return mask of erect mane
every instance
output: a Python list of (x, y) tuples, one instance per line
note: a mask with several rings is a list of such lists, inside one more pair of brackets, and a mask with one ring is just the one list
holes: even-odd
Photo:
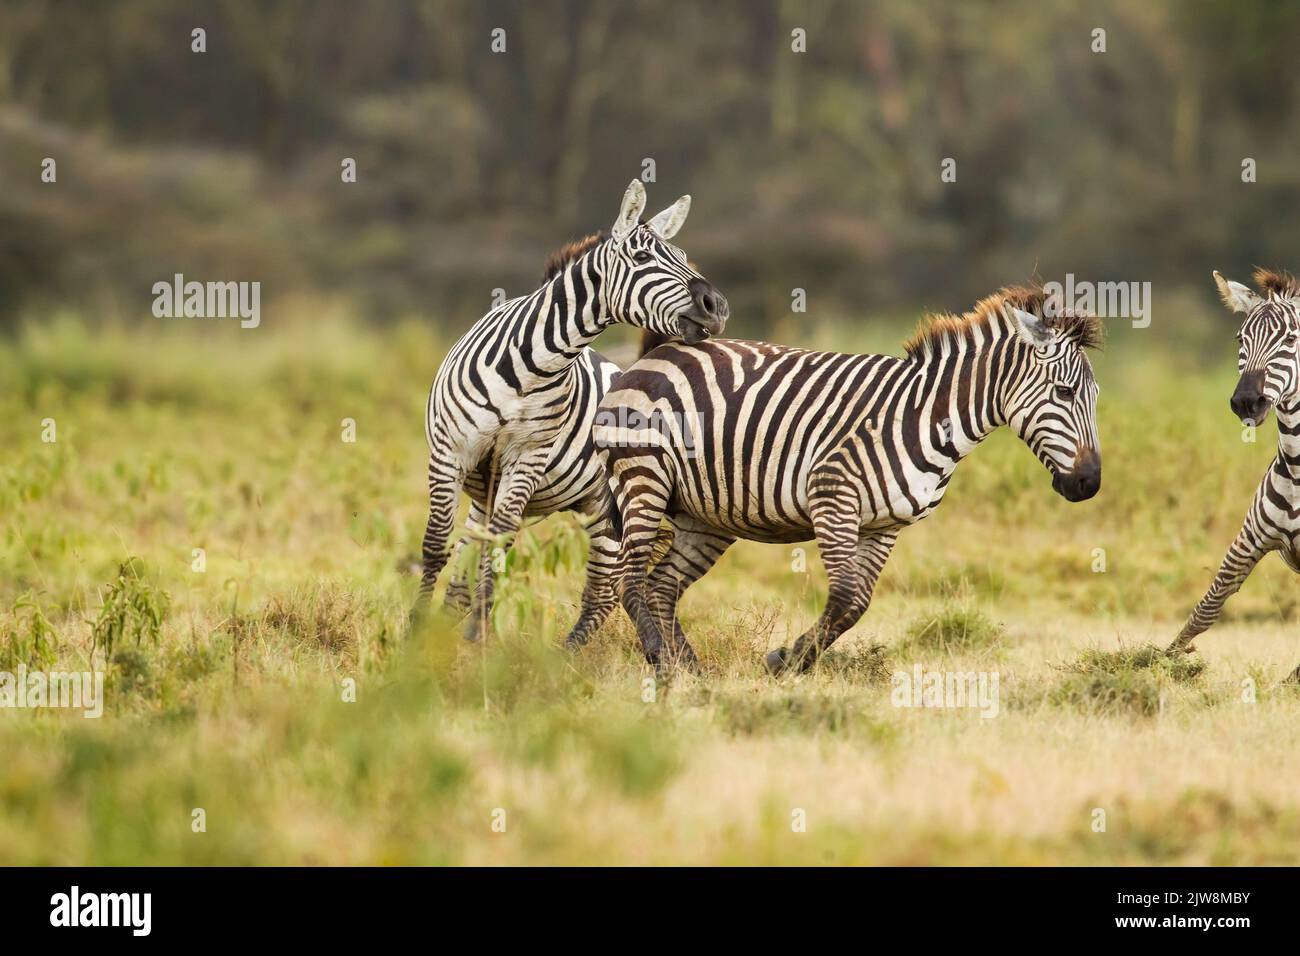
[(1258, 289), (1266, 295), (1270, 293), (1289, 298), (1300, 297), (1300, 280), (1288, 272), (1261, 268), (1257, 268), (1253, 275), (1253, 279)]
[(546, 263), (544, 280), (548, 281), (554, 278), (566, 267), (593, 248), (606, 238), (604, 231), (599, 231), (583, 238), (569, 242), (551, 254), (547, 259)]
[(920, 359), (941, 347), (944, 341), (956, 341), (972, 328), (993, 329), (1007, 324), (1006, 308), (1012, 306), (1041, 317), (1048, 326), (1058, 330), (1080, 348), (1100, 348), (1104, 338), (1102, 320), (1091, 315), (1058, 308), (1049, 315), (1046, 310), (1048, 295), (1040, 285), (1007, 286), (978, 302), (972, 310), (959, 316), (949, 313), (932, 314), (923, 318), (915, 333), (904, 344), (905, 353), (909, 358)]

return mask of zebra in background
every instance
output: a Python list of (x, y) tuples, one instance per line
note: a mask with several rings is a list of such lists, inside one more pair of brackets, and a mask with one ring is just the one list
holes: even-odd
[[(619, 369), (587, 346), (608, 326), (618, 321), (693, 343), (722, 331), (729, 311), (726, 299), (689, 264), (683, 251), (670, 243), (690, 213), (690, 196), (684, 196), (646, 223), (640, 219), (647, 198), (640, 180), (629, 184), (609, 237), (596, 233), (553, 256), (543, 286), (530, 295), (506, 302), (485, 315), (453, 346), (436, 375), (426, 407), (430, 511), (422, 545), (422, 577), (415, 612), (426, 606), (438, 576), (445, 565), (461, 489), (471, 497), (469, 521), (478, 534), (508, 549), (523, 519), (571, 509), (591, 519), (586, 529), (591, 543), (584, 606), (600, 609), (616, 604), (611, 577), (619, 550), (619, 534), (611, 522), (603, 473), (592, 448), (591, 419)], [(483, 547), (467, 638), (478, 639), (490, 611), (493, 590), (492, 553)], [(461, 577), (448, 590), (447, 605), (463, 613), (471, 605), (468, 583)], [(573, 632), (581, 641), (588, 625), (580, 619)]]
[[(737, 538), (786, 544), (816, 538), (829, 577), (829, 597), (819, 620), (789, 648), (781, 647), (766, 656), (770, 671), (807, 670), (823, 650), (862, 616), (899, 532), (935, 510), (959, 461), (996, 428), (1007, 423), (1051, 473), (1053, 489), (1072, 502), (1091, 498), (1100, 489), (1101, 465), (1095, 415), (1098, 387), (1083, 349), (1101, 345), (1100, 320), (1049, 308), (1042, 288), (1015, 287), (982, 300), (971, 314), (933, 317), (905, 346), (906, 357), (829, 353), (740, 340), (713, 340), (692, 346), (663, 344), (625, 371), (601, 403), (594, 431), (624, 529), (620, 576), (623, 604), (635, 623), (644, 654), (658, 670), (675, 659), (691, 666), (697, 661), (675, 615), (681, 593), (706, 573)], [(672, 525), (671, 545), (650, 574), (647, 569), (663, 517)]]
[[(1253, 277), (1259, 293), (1238, 282), (1225, 280), (1216, 270), (1213, 275), (1219, 294), (1230, 311), (1245, 314), (1237, 335), (1239, 380), (1230, 400), (1230, 407), (1244, 424), (1260, 426), (1267, 417), (1270, 407), (1276, 408), (1279, 434), (1278, 451), (1258, 487), (1244, 521), (1209, 588), (1169, 648), (1169, 652), (1192, 652), (1192, 642), (1218, 620), (1225, 601), (1240, 588), (1260, 560), (1271, 551), (1278, 551), (1289, 568), (1300, 573), (1300, 371), (1297, 345), (1300, 341), (1300, 280), (1286, 273), (1257, 269)], [(1288, 682), (1300, 682), (1300, 665), (1288, 676)]]

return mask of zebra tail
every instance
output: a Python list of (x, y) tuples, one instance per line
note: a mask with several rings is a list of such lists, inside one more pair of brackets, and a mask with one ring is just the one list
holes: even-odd
[(613, 534), (618, 541), (622, 541), (624, 528), (620, 511), (614, 496), (612, 493), (606, 492), (606, 507), (607, 515), (612, 526)]

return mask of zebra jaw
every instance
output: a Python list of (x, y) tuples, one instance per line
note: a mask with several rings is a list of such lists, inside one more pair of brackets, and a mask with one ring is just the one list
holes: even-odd
[(720, 326), (714, 330), (708, 326), (717, 323), (704, 321), (683, 315), (678, 316), (678, 327), (681, 338), (686, 344), (694, 345), (706, 340), (717, 331), (721, 331)]

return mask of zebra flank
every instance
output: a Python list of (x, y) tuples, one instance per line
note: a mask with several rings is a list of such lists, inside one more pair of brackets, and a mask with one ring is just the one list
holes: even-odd
[[(1237, 592), (1262, 558), (1276, 550), (1291, 569), (1300, 573), (1300, 375), (1298, 345), (1300, 341), (1300, 281), (1288, 273), (1258, 269), (1253, 277), (1257, 292), (1242, 284), (1224, 279), (1217, 271), (1212, 274), (1221, 298), (1231, 312), (1245, 314), (1237, 335), (1239, 380), (1228, 404), (1246, 426), (1262, 426), (1271, 409), (1275, 410), (1278, 428), (1278, 451), (1258, 486), (1240, 529), (1232, 542), (1207, 593), (1198, 602), (1168, 650), (1192, 652), (1194, 640), (1218, 620), (1227, 599)], [(1292, 682), (1300, 681), (1300, 665), (1287, 678)]]
[[(1100, 321), (1072, 313), (1046, 318), (1044, 292), (1037, 287), (1015, 287), (990, 296), (965, 315), (932, 317), (905, 347), (905, 356), (828, 353), (759, 342), (714, 339), (697, 345), (661, 344), (624, 373), (600, 404), (594, 434), (624, 528), (620, 578), (624, 606), (635, 621), (645, 657), (657, 666), (696, 659), (676, 617), (677, 601), (737, 539), (773, 542), (817, 540), (830, 580), (828, 603), (819, 621), (789, 649), (774, 651), (767, 660), (773, 671), (811, 666), (818, 654), (862, 616), (899, 531), (929, 515), (941, 503), (956, 465), (996, 428), (1009, 425), (1050, 472), (1053, 488), (1072, 502), (1091, 498), (1100, 487), (1100, 456), (1095, 417), (1097, 386), (1083, 349), (1100, 344)], [(666, 517), (672, 541), (651, 574), (648, 566)]]
[[(478, 581), (466, 637), (478, 638), (492, 609), (494, 549), (508, 549), (524, 518), (569, 510), (585, 515), (591, 545), (584, 605), (596, 609), (616, 604), (611, 580), (620, 541), (611, 517), (601, 465), (595, 457), (591, 428), (597, 405), (620, 370), (588, 346), (606, 327), (621, 321), (667, 337), (701, 341), (723, 329), (728, 313), (727, 300), (689, 263), (684, 253), (669, 242), (687, 218), (691, 197), (685, 196), (647, 222), (641, 219), (646, 193), (638, 180), (627, 188), (614, 227), (565, 246), (548, 259), (543, 285), (530, 294), (507, 302), (482, 317), (451, 349), (434, 379), (425, 410), (430, 510), (422, 545), (422, 580), (414, 614), (425, 605), (446, 562), (461, 490), (470, 496), (469, 524), (479, 542)], [(459, 574), (447, 586), (446, 606), (461, 614), (471, 606), (469, 574)], [(591, 625), (581, 619), (575, 627), (576, 640), (584, 639)], [(457, 552), (468, 545), (463, 537), (456, 545)]]

